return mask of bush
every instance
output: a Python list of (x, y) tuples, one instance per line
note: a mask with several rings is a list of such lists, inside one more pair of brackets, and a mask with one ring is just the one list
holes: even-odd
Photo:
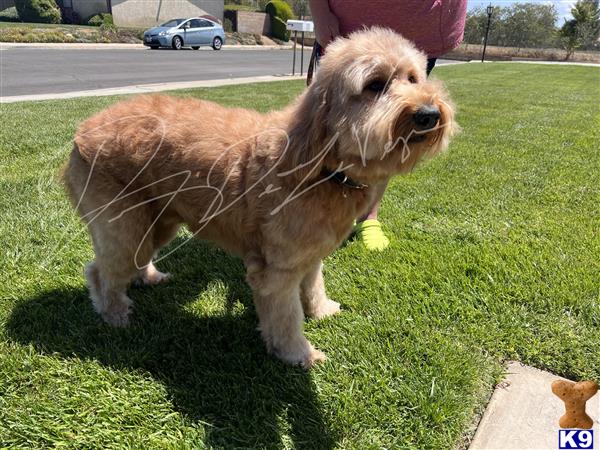
[(234, 33), (226, 33), (226, 39), (229, 44), (236, 45), (236, 44), (241, 45), (263, 45), (262, 38), (260, 35), (248, 33), (232, 32)]
[(271, 19), (271, 32), (272, 36), (285, 42), (289, 41), (290, 35), (289, 31), (286, 28), (286, 24), (287, 20), (295, 18), (294, 17), (291, 7), (285, 2), (281, 0), (273, 0), (266, 4), (265, 10)]
[(290, 37), (290, 32), (286, 29), (287, 25), (283, 20), (278, 17), (273, 17), (272, 15), (271, 20), (271, 32), (272, 36), (285, 42), (289, 41)]
[(114, 27), (113, 18), (111, 14), (104, 13), (100, 13), (92, 16), (88, 19), (87, 24), (93, 26), (100, 26), (104, 25), (106, 27)]
[(52, 23), (56, 24), (61, 23), (61, 14), (55, 0), (15, 0), (15, 4), (19, 17), (23, 22), (46, 23)]
[(285, 1), (281, 0), (273, 0), (266, 4), (265, 9), (266, 13), (273, 17), (277, 17), (281, 19), (285, 23), (287, 20), (295, 18), (293, 12), (290, 6)]
[(20, 20), (17, 11), (15, 7), (11, 7), (1, 11), (0, 12), (0, 21), (9, 22), (20, 22)]
[(102, 23), (99, 28), (101, 33), (103, 34), (108, 33), (116, 33), (117, 29), (114, 25), (115, 24), (110, 24)]
[(29, 27), (22, 27), (16, 26), (14, 27), (6, 27), (0, 28), (0, 41), (3, 42), (46, 43), (69, 43), (76, 42), (76, 39), (73, 35), (65, 33), (60, 30), (52, 28), (40, 29), (33, 29)]

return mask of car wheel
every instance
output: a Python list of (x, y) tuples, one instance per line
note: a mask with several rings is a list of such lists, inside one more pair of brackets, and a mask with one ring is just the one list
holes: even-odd
[(191, 48), (194, 50), (199, 50), (200, 47), (198, 46), (192, 46)]
[(159, 48), (159, 46), (151, 46), (150, 48), (153, 50), (155, 50)]
[(181, 37), (177, 36), (175, 36), (172, 41), (172, 48), (176, 50), (180, 50), (183, 46), (183, 41)]
[(216, 37), (213, 39), (212, 48), (215, 50), (220, 50), (222, 46), (222, 40), (220, 37)]

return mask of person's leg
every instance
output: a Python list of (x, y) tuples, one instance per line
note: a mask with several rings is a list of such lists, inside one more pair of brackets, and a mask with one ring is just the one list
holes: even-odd
[(436, 64), (437, 58), (429, 58), (427, 62), (427, 68), (426, 70), (427, 76), (429, 75), (435, 66)]
[[(385, 235), (378, 220), (378, 212), (381, 201), (388, 183), (387, 181), (377, 186), (376, 196), (367, 213), (358, 219), (355, 229), (357, 234), (368, 250), (384, 250), (389, 244), (389, 240)], [(427, 75), (429, 75), (435, 66), (437, 58), (429, 58), (427, 62)]]

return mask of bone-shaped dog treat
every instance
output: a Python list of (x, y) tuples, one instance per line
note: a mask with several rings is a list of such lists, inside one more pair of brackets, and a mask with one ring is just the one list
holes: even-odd
[(587, 415), (585, 407), (587, 400), (594, 396), (598, 390), (598, 384), (592, 381), (584, 381), (576, 383), (565, 380), (557, 380), (552, 383), (552, 392), (560, 398), (565, 404), (565, 414), (560, 418), (559, 422), (560, 428), (570, 428), (591, 429), (593, 425), (593, 421), (591, 417)]

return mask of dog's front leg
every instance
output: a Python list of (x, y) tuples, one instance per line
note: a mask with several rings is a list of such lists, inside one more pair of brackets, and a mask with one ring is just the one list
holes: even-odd
[(301, 282), (301, 288), (300, 295), (304, 312), (307, 316), (318, 319), (340, 312), (340, 304), (327, 298), (322, 273), (322, 262), (320, 261), (310, 269)]
[(268, 351), (284, 361), (293, 365), (300, 365), (305, 368), (311, 368), (316, 362), (325, 360), (325, 355), (313, 347), (303, 334), (302, 329), (304, 316), (300, 299), (300, 286), (301, 276), (295, 270), (283, 270), (271, 267), (257, 269), (249, 265), (247, 279), (253, 290), (255, 307), (259, 318), (259, 327)]

